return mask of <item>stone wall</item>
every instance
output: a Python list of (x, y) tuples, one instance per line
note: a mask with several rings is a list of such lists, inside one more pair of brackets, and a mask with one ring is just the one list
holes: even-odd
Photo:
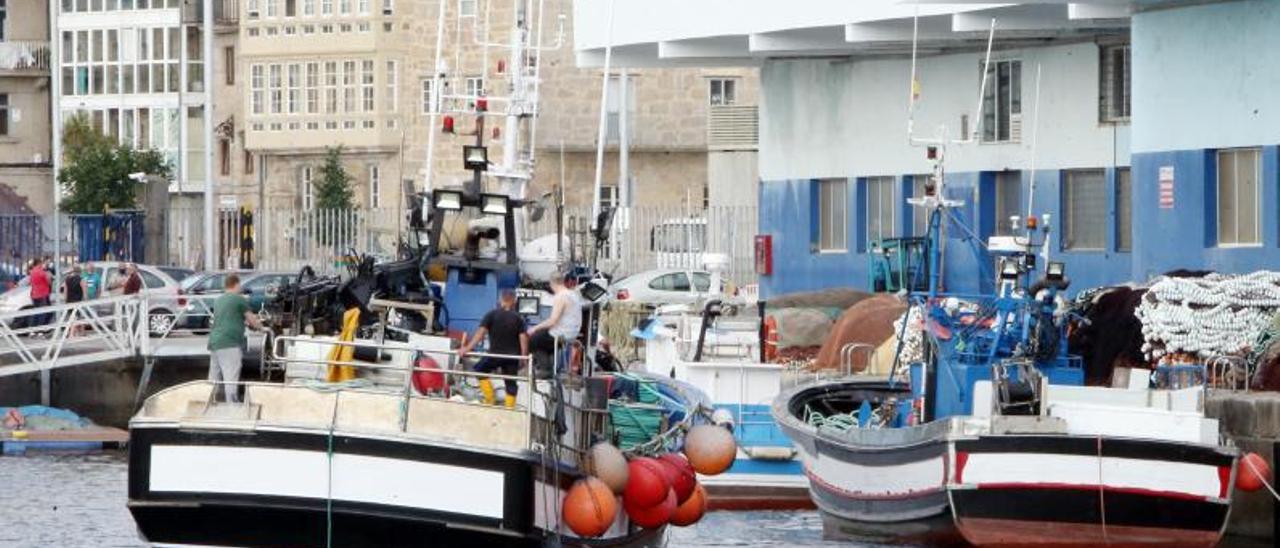
[[(1277, 446), (1280, 442), (1280, 394), (1263, 392), (1244, 393), (1219, 391), (1210, 391), (1206, 403), (1206, 415), (1219, 419), (1221, 431), (1233, 441), (1243, 454), (1249, 452), (1256, 452), (1266, 460), (1275, 472)], [(1227, 533), (1231, 535), (1275, 541), (1278, 523), (1277, 502), (1265, 489), (1250, 493), (1235, 490)], [(1274, 472), (1269, 480), (1274, 484), (1275, 476)], [(1237, 474), (1247, 473), (1242, 468)]]

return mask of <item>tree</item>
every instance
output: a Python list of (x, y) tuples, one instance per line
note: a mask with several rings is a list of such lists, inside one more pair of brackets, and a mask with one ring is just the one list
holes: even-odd
[(65, 166), (58, 172), (58, 181), (66, 193), (61, 203), (61, 211), (68, 213), (101, 213), (107, 209), (131, 209), (137, 207), (135, 195), (139, 183), (128, 178), (131, 173), (141, 172), (168, 178), (171, 171), (166, 159), (157, 151), (149, 150), (137, 151), (126, 145), (118, 145), (110, 138), (93, 129), (86, 116), (79, 114), (68, 119), (63, 132)]
[(354, 206), (353, 176), (346, 172), (341, 160), (342, 146), (327, 148), (323, 165), (320, 167), (318, 181), (314, 183), (315, 207), (322, 210), (351, 210)]

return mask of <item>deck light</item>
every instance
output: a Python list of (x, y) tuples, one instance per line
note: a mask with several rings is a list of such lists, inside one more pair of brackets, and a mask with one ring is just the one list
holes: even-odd
[(1046, 278), (1050, 280), (1062, 280), (1065, 276), (1065, 264), (1062, 262), (1052, 261), (1048, 263), (1046, 270)]
[(483, 171), (487, 170), (488, 163), (487, 156), (487, 148), (481, 145), (467, 145), (463, 147), (464, 157), (464, 165), (466, 169), (476, 171)]
[(462, 193), (454, 190), (437, 190), (432, 193), (434, 208), (438, 210), (453, 211), (458, 211), (462, 209)]
[(533, 316), (539, 314), (540, 305), (540, 301), (538, 297), (534, 296), (523, 296), (518, 298), (517, 303), (517, 310), (520, 315), (525, 316)]
[(481, 212), (487, 215), (504, 215), (508, 212), (509, 206), (509, 200), (506, 196), (494, 194), (484, 194), (481, 198)]

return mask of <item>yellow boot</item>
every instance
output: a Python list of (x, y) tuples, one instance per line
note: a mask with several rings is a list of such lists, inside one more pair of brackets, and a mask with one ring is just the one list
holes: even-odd
[(506, 394), (505, 397), (505, 407), (509, 409), (514, 409), (516, 404), (516, 395)]
[(483, 396), (483, 400), (486, 405), (495, 405), (495, 393), (491, 381), (488, 379), (480, 379), (479, 384)]

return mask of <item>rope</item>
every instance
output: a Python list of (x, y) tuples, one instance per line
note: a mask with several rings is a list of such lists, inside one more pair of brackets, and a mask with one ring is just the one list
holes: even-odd
[(1102, 437), (1097, 435), (1096, 440), (1098, 467), (1098, 486), (1099, 494), (1100, 516), (1103, 538), (1105, 544), (1110, 544), (1106, 518), (1105, 493), (1103, 479), (1103, 472)]

